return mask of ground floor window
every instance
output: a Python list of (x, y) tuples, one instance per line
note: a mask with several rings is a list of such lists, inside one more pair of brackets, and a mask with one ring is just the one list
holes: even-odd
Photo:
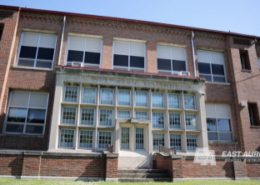
[(181, 135), (177, 134), (170, 134), (170, 147), (176, 150), (181, 150)]
[(103, 149), (107, 149), (109, 145), (113, 144), (112, 143), (112, 132), (108, 131), (99, 131), (98, 134), (98, 148)]
[(187, 150), (190, 151), (194, 151), (196, 149), (197, 145), (197, 136), (195, 135), (187, 135)]
[(161, 146), (164, 146), (165, 145), (164, 138), (164, 134), (160, 133), (153, 133), (153, 149), (155, 150), (159, 150), (160, 145)]

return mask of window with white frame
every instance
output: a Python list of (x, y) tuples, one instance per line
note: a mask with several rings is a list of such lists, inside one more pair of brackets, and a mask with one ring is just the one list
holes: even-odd
[(98, 148), (103, 149), (104, 149), (108, 148), (109, 144), (110, 146), (112, 142), (112, 132), (110, 131), (99, 131), (98, 134)]
[(144, 128), (136, 128), (136, 148), (137, 150), (141, 150), (144, 149)]
[(74, 143), (75, 131), (74, 129), (61, 128), (60, 131), (59, 147), (62, 148), (72, 148), (74, 147)]
[(122, 127), (124, 128), (121, 128), (121, 149), (125, 150), (129, 150), (130, 133), (130, 129), (126, 127)]
[(28, 134), (42, 135), (43, 134), (46, 121), (47, 108), (48, 104), (48, 93), (35, 92), (27, 91), (11, 91), (9, 101), (7, 113), (6, 126), (5, 130), (7, 133)]
[(206, 113), (207, 121), (208, 135), (208, 139), (211, 141), (228, 141), (228, 142), (232, 141), (231, 119), (231, 110), (229, 105), (223, 104), (206, 104)]
[(196, 124), (197, 125), (196, 123), (197, 121), (197, 115), (193, 113), (187, 113), (186, 111), (185, 116), (186, 128), (189, 129), (193, 130), (191, 129), (195, 129), (197, 128)]
[(144, 111), (136, 111), (135, 114), (135, 118), (139, 120), (148, 120), (148, 113)]
[(17, 65), (25, 67), (36, 68), (51, 69), (53, 65), (54, 60), (54, 56), (56, 45), (57, 36), (54, 34), (45, 33), (31, 32), (22, 32), (21, 37), (20, 45), (18, 62)]
[(190, 151), (195, 151), (198, 145), (197, 144), (197, 136), (195, 135), (187, 135), (186, 138), (187, 136), (186, 140), (187, 138), (187, 150)]
[(97, 89), (96, 87), (85, 87), (83, 88), (82, 97), (82, 103), (90, 104), (94, 104), (96, 103)]
[(79, 87), (78, 85), (65, 85), (64, 96), (64, 101), (69, 102), (76, 102), (78, 101), (78, 97)]
[(164, 113), (162, 112), (153, 112), (152, 114), (152, 118), (153, 128), (164, 128)]
[(180, 108), (180, 95), (179, 94), (175, 94), (172, 93), (168, 94), (168, 102), (169, 108), (173, 108), (178, 109)]
[(70, 35), (68, 38), (68, 49), (67, 60), (67, 64), (69, 64), (73, 63), (73, 64), (77, 63), (81, 65), (99, 66), (101, 58), (102, 42), (102, 38), (84, 36), (80, 36)]
[(131, 117), (130, 111), (126, 110), (119, 110), (118, 113), (118, 118), (121, 119), (130, 119)]
[(62, 124), (68, 124), (72, 125), (76, 124), (76, 118), (77, 108), (72, 106), (63, 106), (62, 109)]
[(114, 104), (114, 90), (111, 88), (101, 88), (100, 93), (100, 103), (103, 104), (110, 105)]
[(227, 82), (225, 71), (225, 60), (224, 53), (222, 52), (210, 51), (202, 50), (198, 50), (197, 53), (198, 66), (199, 72), (201, 77), (205, 78), (207, 81), (216, 82)]
[(100, 109), (99, 114), (99, 119), (100, 117), (99, 124), (101, 126), (112, 126), (113, 124), (113, 110), (109, 109)]
[(81, 111), (81, 122), (79, 122), (83, 125), (87, 125), (91, 126), (92, 124), (92, 127), (95, 123), (95, 109), (93, 108), (82, 108)]
[(185, 109), (196, 109), (195, 96), (191, 94), (184, 94), (184, 103)]
[(146, 54), (145, 47), (145, 43), (143, 42), (132, 41), (118, 40), (114, 40), (114, 55), (113, 62), (114, 68), (117, 68), (131, 70), (144, 70), (145, 68), (145, 52)]
[(80, 137), (79, 140), (79, 147), (82, 148), (89, 148), (89, 149), (93, 147), (93, 132), (94, 134), (93, 130), (80, 130), (79, 137)]
[(164, 146), (165, 144), (164, 138), (164, 134), (162, 133), (153, 133), (153, 150), (159, 150), (160, 145), (161, 146)]
[(176, 150), (181, 150), (181, 135), (179, 134), (170, 134), (170, 147), (175, 149)]
[(176, 112), (170, 112), (169, 115), (169, 123), (170, 129), (179, 128), (180, 128), (181, 118), (180, 113)]
[(136, 91), (135, 102), (136, 106), (144, 107), (148, 106), (148, 92), (144, 91)]
[(118, 89), (118, 105), (129, 106), (131, 103), (130, 104), (131, 100), (131, 94), (129, 89)]
[(155, 92), (153, 92), (152, 95), (152, 106), (155, 107), (160, 107), (160, 108), (164, 106), (164, 98), (163, 93)]
[(187, 59), (186, 54), (186, 49), (182, 47), (171, 46), (167, 45), (158, 45), (157, 48), (158, 55), (157, 62), (157, 67), (159, 71), (164, 72), (172, 72), (187, 71), (186, 64)]

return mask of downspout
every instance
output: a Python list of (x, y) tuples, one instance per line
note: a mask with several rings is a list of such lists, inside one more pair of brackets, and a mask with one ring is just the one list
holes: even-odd
[(64, 14), (63, 19), (62, 33), (61, 36), (60, 47), (58, 61), (58, 65), (61, 65), (61, 59), (62, 53), (63, 43), (65, 30), (66, 22), (66, 17)]
[(16, 37), (19, 23), (21, 8), (19, 8), (17, 15), (14, 31), (13, 35), (11, 36), (13, 37), (10, 49), (10, 54), (9, 52), (8, 60), (5, 72), (3, 84), (0, 98), (0, 114), (4, 108), (2, 107), (4, 96), (6, 89), (7, 82), (11, 64), (12, 63), (12, 59), (15, 48)]
[(194, 76), (197, 77), (198, 77), (196, 63), (196, 57), (195, 52), (194, 39), (195, 35), (193, 30), (191, 33), (191, 39), (192, 53), (193, 64), (194, 72)]

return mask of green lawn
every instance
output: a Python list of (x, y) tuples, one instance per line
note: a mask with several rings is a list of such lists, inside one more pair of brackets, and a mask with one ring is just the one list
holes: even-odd
[(238, 181), (228, 180), (197, 180), (177, 182), (171, 183), (167, 182), (163, 183), (155, 182), (146, 182), (142, 183), (136, 182), (132, 183), (104, 182), (87, 182), (81, 181), (61, 180), (28, 180), (22, 179), (24, 180), (5, 178), (0, 178), (0, 185), (115, 185), (147, 185), (145, 184), (154, 185), (168, 185), (172, 184), (177, 185), (260, 185), (260, 179), (259, 181), (255, 180), (242, 180)]

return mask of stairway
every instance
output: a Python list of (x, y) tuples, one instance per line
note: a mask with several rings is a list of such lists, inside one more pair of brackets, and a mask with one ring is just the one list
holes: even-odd
[(158, 181), (171, 181), (171, 179), (168, 174), (168, 172), (164, 170), (152, 169), (135, 169), (133, 170), (118, 170), (118, 175), (119, 181), (124, 182), (137, 182)]

